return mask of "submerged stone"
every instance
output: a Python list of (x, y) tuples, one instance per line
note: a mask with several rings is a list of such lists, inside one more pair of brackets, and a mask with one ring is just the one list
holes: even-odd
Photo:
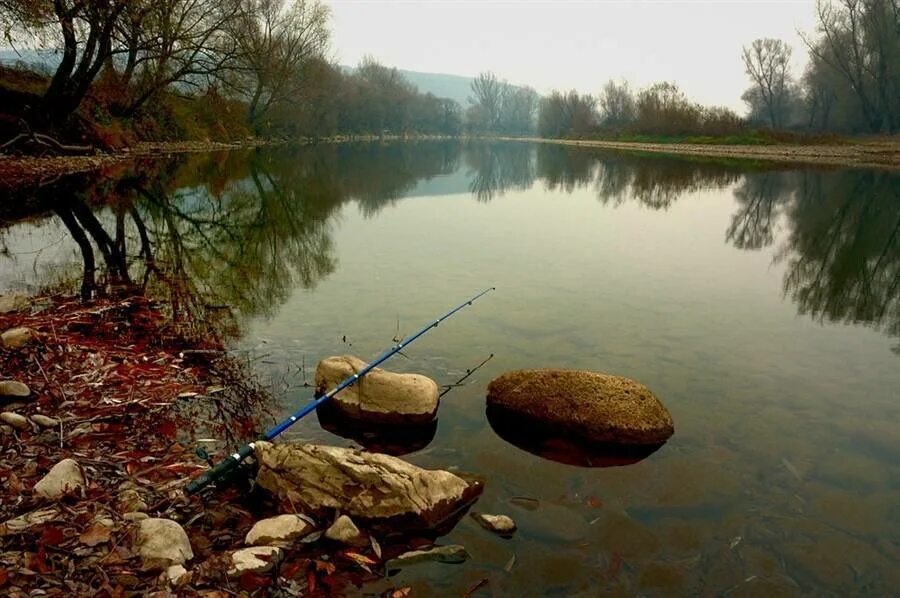
[(513, 519), (505, 515), (497, 515), (477, 513), (472, 513), (472, 518), (476, 521), (484, 528), (488, 530), (504, 536), (510, 535), (516, 531), (517, 527)]
[(674, 432), (672, 419), (668, 411), (649, 389), (634, 381), (623, 377), (577, 370), (536, 369), (507, 372), (490, 383), (487, 395), (488, 406), (505, 410), (592, 442), (620, 444), (657, 445), (666, 441)]
[(463, 563), (470, 558), (468, 553), (464, 547), (460, 545), (447, 545), (435, 547), (429, 549), (409, 551), (402, 554), (395, 558), (388, 561), (385, 565), (386, 570), (391, 570), (418, 563), (432, 561), (453, 564)]
[[(392, 372), (378, 368), (374, 368), (354, 384), (337, 394), (330, 402), (331, 406), (350, 418), (375, 422), (401, 424), (423, 424), (431, 421), (436, 414), (439, 402), (439, 392), (437, 383), (424, 375)], [(337, 356), (324, 359), (317, 366), (315, 380), (317, 393), (323, 393), (334, 388), (344, 380), (365, 368), (367, 363), (353, 356)]]

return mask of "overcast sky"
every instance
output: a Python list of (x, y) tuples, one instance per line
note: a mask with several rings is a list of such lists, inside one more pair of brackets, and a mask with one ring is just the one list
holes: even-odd
[(333, 55), (343, 64), (354, 65), (367, 53), (385, 64), (411, 70), (472, 76), (486, 69), (514, 83), (531, 85), (543, 94), (555, 89), (574, 89), (595, 94), (608, 78), (624, 78), (639, 86), (662, 80), (675, 81), (692, 99), (706, 104), (725, 105), (741, 112), (745, 109), (740, 97), (748, 83), (741, 61), (741, 47), (760, 37), (782, 38), (794, 46), (795, 73), (799, 76), (807, 54), (796, 32), (814, 30), (814, 0), (720, 0), (716, 1), (664, 0), (557, 0), (481, 0), (326, 0), (333, 9)]

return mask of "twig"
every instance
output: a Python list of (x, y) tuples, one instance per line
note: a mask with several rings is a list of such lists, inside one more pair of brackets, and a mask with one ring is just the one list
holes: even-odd
[(466, 374), (454, 383), (446, 385), (444, 385), (444, 390), (438, 396), (442, 397), (454, 388), (461, 386), (463, 382), (483, 366), (495, 356), (492, 352), (486, 359), (473, 368), (466, 370)]
[[(52, 386), (52, 385), (46, 373), (37, 358), (36, 355), (32, 354), (32, 358), (36, 364), (39, 368), (48, 386)], [(64, 402), (68, 400), (68, 398), (61, 384), (56, 380), (56, 385), (59, 390), (61, 394), (62, 401)]]
[(482, 587), (489, 583), (489, 578), (483, 578), (478, 582), (466, 591), (462, 598), (468, 598), (475, 592)]

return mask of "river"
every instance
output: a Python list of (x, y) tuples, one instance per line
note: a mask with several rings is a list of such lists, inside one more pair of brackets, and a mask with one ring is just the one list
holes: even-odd
[[(447, 387), (436, 424), (407, 439), (385, 438), (331, 423), (327, 432), (313, 415), (290, 429), (288, 439), (383, 448), (422, 466), (472, 472), (487, 479), (475, 511), (512, 515), (520, 528), (511, 539), (496, 538), (465, 517), (441, 542), (464, 544), (473, 558), (463, 565), (423, 564), (402, 570), (392, 581), (425, 595), (460, 595), (485, 577), (494, 595), (595, 595), (601, 590), (630, 594), (891, 594), (900, 584), (900, 283), (900, 177), (897, 173), (636, 154), (520, 142), (426, 141), (263, 148), (245, 152), (193, 154), (116, 166), (94, 177), (69, 177), (44, 187), (20, 190), (5, 204), (0, 242), (1, 290), (66, 289), (87, 294), (128, 284), (169, 299), (182, 320), (216, 320), (232, 332), (234, 353), (246, 355), (287, 412), (309, 400), (316, 362), (329, 355), (352, 353), (366, 360), (487, 286), (497, 290), (428, 334), (385, 367), (426, 374)], [(571, 458), (553, 439), (524, 437), (485, 419), (485, 390), (489, 381), (507, 370), (536, 367), (582, 368), (630, 377), (650, 387), (674, 416), (675, 434), (663, 447), (641, 460)]]

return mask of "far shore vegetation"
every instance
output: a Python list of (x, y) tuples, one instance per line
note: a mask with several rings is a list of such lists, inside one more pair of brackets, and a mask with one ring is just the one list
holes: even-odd
[(554, 90), (543, 98), (532, 88), (510, 84), (488, 70), (473, 78), (468, 106), (418, 90), (396, 70), (368, 57), (352, 69), (331, 62), (330, 12), (320, 0), (93, 0), (0, 0), (0, 37), (20, 58), (0, 65), (0, 152), (58, 149), (41, 142), (49, 137), (80, 147), (113, 151), (141, 141), (236, 141), (251, 137), (312, 138), (346, 136), (535, 136), (565, 139), (604, 139), (627, 142), (761, 145), (787, 143), (839, 144), (851, 136), (886, 137), (900, 133), (900, 4), (895, 0), (817, 0), (817, 34), (803, 37), (810, 56), (805, 73), (790, 72), (791, 46), (779, 39), (757, 39), (745, 45), (742, 58), (749, 85), (742, 97), (748, 113), (695, 103), (673, 82), (659, 82), (637, 90), (625, 81), (607, 81), (596, 95)]

